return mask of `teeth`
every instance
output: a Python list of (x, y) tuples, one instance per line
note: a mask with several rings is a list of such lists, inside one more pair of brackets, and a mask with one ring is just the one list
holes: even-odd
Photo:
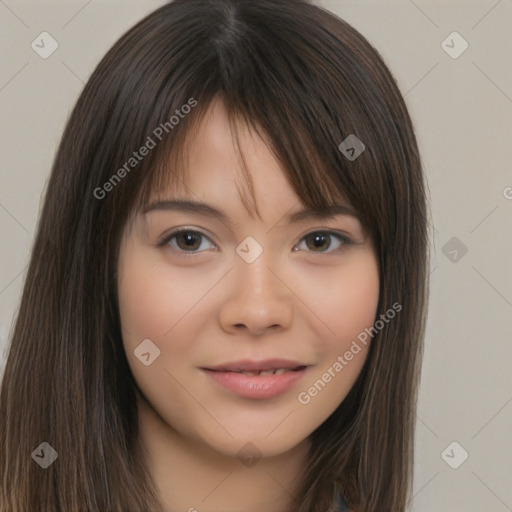
[(264, 376), (275, 375), (279, 375), (292, 370), (286, 369), (281, 368), (279, 369), (272, 369), (260, 371), (248, 371), (238, 372), (240, 373), (247, 376)]

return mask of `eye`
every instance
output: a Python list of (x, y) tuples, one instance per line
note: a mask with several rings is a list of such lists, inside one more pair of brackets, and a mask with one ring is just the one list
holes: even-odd
[[(208, 236), (198, 231), (186, 228), (183, 228), (172, 232), (166, 236), (157, 245), (161, 247), (169, 245), (173, 249), (186, 256), (200, 252), (205, 249), (203, 241), (208, 240), (215, 247)], [(333, 231), (314, 231), (303, 237), (302, 242), (293, 251), (299, 250), (303, 243), (310, 251), (320, 253), (329, 253), (353, 243), (351, 239), (340, 233)], [(338, 245), (331, 249), (333, 238), (338, 240)]]
[(202, 239), (211, 240), (204, 234), (195, 230), (184, 228), (175, 231), (166, 236), (162, 241), (157, 244), (161, 247), (169, 245), (174, 249), (179, 252), (185, 253), (186, 257), (190, 253), (201, 252), (200, 250), (203, 246)]
[[(313, 252), (324, 253), (329, 253), (353, 243), (351, 239), (340, 233), (333, 231), (316, 231), (310, 233), (303, 238), (307, 248)], [(333, 238), (338, 239), (339, 242), (337, 246), (328, 251), (321, 249), (328, 248), (332, 245), (331, 242)], [(297, 246), (299, 248), (301, 244)]]

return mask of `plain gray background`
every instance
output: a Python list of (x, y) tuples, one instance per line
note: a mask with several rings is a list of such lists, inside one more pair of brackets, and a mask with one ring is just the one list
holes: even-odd
[[(512, 174), (510, 164), (512, 105), (512, 0), (448, 1), (399, 0), (391, 2), (326, 0), (318, 2), (347, 20), (375, 45), (396, 77), (415, 123), (431, 197), (432, 227), (431, 297), (417, 426), (414, 497), (409, 510), (419, 512), (512, 512)], [(0, 374), (3, 369), (11, 324), (17, 310), (42, 197), (56, 148), (69, 112), (95, 65), (120, 35), (163, 1), (68, 0), (59, 2), (0, 0), (1, 48), (0, 92), (1, 118), (0, 223)], [(59, 47), (44, 60), (31, 46), (33, 41), (48, 52), (51, 41), (40, 33), (48, 32)]]

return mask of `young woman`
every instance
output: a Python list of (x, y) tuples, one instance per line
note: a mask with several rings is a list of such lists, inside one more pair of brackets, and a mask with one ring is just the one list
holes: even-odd
[(206, 512), (318, 512), (346, 510), (365, 512), (404, 512), (411, 492), (415, 407), (426, 315), (427, 222), (423, 174), (412, 123), (394, 79), (375, 49), (356, 30), (326, 10), (299, 0), (175, 0), (152, 13), (125, 34), (100, 62), (81, 94), (66, 127), (49, 180), (3, 378), (0, 396), (0, 511), (5, 512), (61, 511)]

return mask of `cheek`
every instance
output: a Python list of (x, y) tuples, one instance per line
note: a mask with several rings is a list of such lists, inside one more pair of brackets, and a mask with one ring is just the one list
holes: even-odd
[[(378, 307), (380, 282), (377, 261), (373, 252), (369, 250), (355, 252), (339, 267), (327, 269), (325, 274), (315, 273), (315, 286), (310, 282), (304, 281), (303, 293), (307, 295), (309, 304), (313, 304), (320, 321), (316, 322), (318, 328), (315, 346), (320, 363), (304, 389), (310, 399), (320, 393), (323, 398), (315, 399), (311, 412), (323, 416), (333, 410), (347, 395), (358, 376), (366, 360), (371, 340), (364, 331), (373, 326)], [(327, 403), (331, 404), (328, 410), (322, 409)], [(315, 386), (315, 382), (319, 382), (313, 390), (307, 386)], [(311, 389), (311, 396), (307, 390)], [(366, 337), (365, 342), (360, 341)]]
[[(119, 310), (122, 327), (123, 344), (131, 370), (139, 388), (152, 404), (158, 404), (159, 411), (164, 411), (168, 405), (169, 396), (173, 396), (174, 404), (177, 410), (185, 410), (188, 402), (180, 400), (183, 398), (179, 384), (164, 370), (169, 370), (180, 382), (184, 382), (186, 373), (191, 370), (184, 362), (190, 361), (193, 345), (189, 341), (195, 337), (194, 306), (203, 294), (204, 279), (190, 279), (191, 274), (179, 268), (172, 270), (166, 268), (149, 253), (132, 244), (123, 251), (119, 259), (118, 272), (119, 279), (118, 284)], [(150, 351), (150, 365), (144, 365), (138, 355)], [(140, 345), (146, 339), (151, 340), (152, 344)], [(154, 353), (159, 355), (153, 359)]]
[(303, 274), (312, 278), (302, 278), (301, 286), (297, 291), (297, 295), (304, 298), (311, 310), (317, 317), (318, 321), (310, 324), (317, 326), (317, 339), (320, 344), (319, 348), (324, 351), (327, 345), (334, 349), (342, 348), (348, 344), (362, 331), (373, 324), (378, 307), (380, 282), (376, 258), (371, 250), (363, 250), (353, 254), (341, 265)]
[[(368, 252), (354, 265), (353, 272), (347, 273), (341, 280), (337, 311), (332, 311), (333, 329), (337, 334), (327, 351), (330, 355), (330, 366), (336, 361), (343, 365), (343, 373), (347, 388), (341, 392), (343, 396), (347, 393), (357, 378), (365, 362), (371, 340), (365, 335), (365, 330), (373, 326), (378, 307), (380, 282), (379, 277), (377, 263), (373, 253)], [(339, 361), (338, 356), (342, 356), (342, 362)], [(365, 342), (360, 341), (366, 337)]]
[[(361, 342), (360, 335), (365, 336), (365, 330), (374, 325), (378, 305), (380, 284), (377, 260), (370, 250), (356, 253), (334, 272), (331, 268), (326, 277), (317, 276), (317, 288), (310, 287), (309, 299), (319, 313), (320, 322), (323, 326), (317, 337), (316, 348), (320, 363), (304, 384), (298, 397), (299, 403), (305, 406), (305, 414), (316, 421), (323, 421), (334, 411), (347, 395), (354, 384), (364, 365), (372, 338), (367, 336), (365, 342)], [(320, 288), (325, 293), (319, 293)]]
[(343, 276), (340, 280), (338, 295), (338, 300), (336, 301), (337, 311), (333, 311), (332, 314), (334, 321), (334, 329), (337, 333), (341, 334), (343, 339), (349, 338), (353, 339), (362, 331), (374, 323), (378, 305), (379, 297), (379, 279), (377, 266), (373, 257), (367, 256), (367, 261), (362, 262), (353, 272)]
[[(175, 290), (164, 281), (154, 280), (151, 271), (137, 269), (137, 266), (133, 265), (129, 273), (119, 285), (119, 306), (121, 319), (125, 332), (141, 334), (149, 338), (159, 336), (171, 327), (172, 310), (166, 307), (173, 302), (176, 294)], [(165, 310), (168, 309), (168, 316)]]
[[(205, 279), (194, 277), (185, 270), (178, 268), (170, 272), (169, 267), (163, 268), (161, 263), (154, 262), (141, 252), (134, 249), (120, 259), (119, 272), (119, 307), (124, 333), (132, 337), (136, 336), (144, 338), (164, 340), (172, 336), (172, 332), (185, 316), (188, 322), (193, 315), (194, 305), (197, 305), (204, 294)], [(137, 342), (132, 338), (131, 342)]]

